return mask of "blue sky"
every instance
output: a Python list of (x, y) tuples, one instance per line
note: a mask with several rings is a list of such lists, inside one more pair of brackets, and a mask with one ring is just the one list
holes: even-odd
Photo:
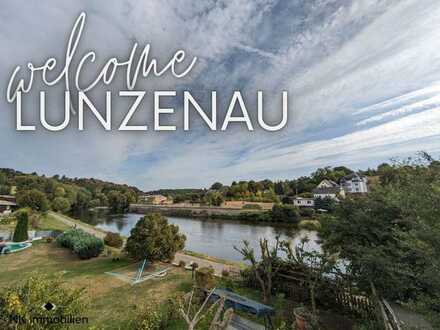
[[(318, 167), (344, 165), (363, 169), (398, 156), (405, 157), (423, 149), (438, 156), (440, 149), (440, 3), (435, 0), (320, 0), (152, 1), (47, 1), (3, 0), (0, 10), (0, 166), (40, 173), (99, 178), (132, 184), (144, 189), (172, 187), (205, 187), (216, 181), (229, 182), (242, 179), (285, 179), (307, 174)], [(219, 112), (223, 114), (225, 105), (233, 90), (241, 90), (246, 97), (249, 113), (256, 118), (256, 90), (263, 90), (267, 101), (266, 114), (273, 119), (280, 113), (281, 90), (288, 90), (290, 99), (288, 126), (278, 132), (248, 131), (237, 125), (224, 132), (212, 132), (196, 119), (189, 133), (179, 129), (175, 132), (106, 132), (90, 123), (86, 131), (80, 133), (74, 125), (60, 133), (50, 133), (38, 127), (36, 132), (15, 132), (15, 109), (5, 101), (6, 85), (13, 67), (31, 62), (39, 63), (50, 56), (63, 57), (69, 32), (80, 11), (87, 12), (87, 25), (78, 53), (93, 49), (99, 54), (98, 63), (112, 56), (126, 56), (134, 40), (142, 44), (151, 43), (155, 57), (166, 59), (179, 47), (200, 59), (192, 73), (182, 81), (167, 77), (146, 80), (137, 87), (148, 94), (155, 90), (188, 90), (201, 97), (215, 89), (220, 97)], [(32, 93), (25, 97), (26, 120), (37, 121), (38, 94)], [(57, 118), (63, 95), (62, 89), (51, 89), (49, 96), (53, 120)], [(151, 107), (147, 106), (136, 120), (151, 120)], [(181, 122), (182, 109), (177, 107), (173, 121)], [(111, 88), (117, 91), (122, 86), (117, 82)], [(95, 90), (98, 99), (105, 89)]]

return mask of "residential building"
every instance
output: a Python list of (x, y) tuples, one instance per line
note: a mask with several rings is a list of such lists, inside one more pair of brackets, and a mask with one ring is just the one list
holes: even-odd
[(340, 182), (341, 185), (345, 191), (345, 192), (354, 194), (359, 193), (368, 193), (368, 181), (367, 177), (357, 173), (353, 173), (351, 174), (346, 176), (341, 179)]
[(15, 209), (16, 205), (16, 203), (8, 201), (2, 200), (0, 200), (0, 215), (7, 215), (11, 213), (12, 213), (13, 209)]
[(339, 185), (333, 181), (329, 180), (324, 180), (312, 191), (314, 198), (314, 199), (321, 198), (321, 199), (330, 198), (339, 201), (340, 196), (342, 198), (346, 197), (345, 196), (345, 190)]
[(311, 207), (313, 208), (315, 204), (313, 198), (307, 198), (296, 196), (293, 200), (293, 205), (297, 207)]
[(148, 203), (146, 204), (160, 205), (169, 204), (169, 201), (167, 197), (159, 194), (155, 195), (144, 195), (139, 198), (141, 202)]

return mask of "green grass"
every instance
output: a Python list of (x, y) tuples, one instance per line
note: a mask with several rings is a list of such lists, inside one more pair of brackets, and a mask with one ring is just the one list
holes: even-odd
[(13, 254), (0, 256), (1, 271), (0, 276), (0, 291), (4, 288), (15, 284), (23, 279), (33, 271), (37, 271), (54, 276), (61, 273), (68, 286), (78, 288), (84, 287), (91, 306), (84, 316), (89, 316), (89, 323), (86, 329), (91, 326), (108, 329), (124, 329), (131, 320), (135, 318), (144, 304), (151, 300), (162, 301), (178, 291), (186, 292), (191, 289), (191, 272), (186, 272), (178, 268), (173, 268), (166, 277), (154, 280), (149, 280), (133, 286), (105, 273), (132, 263), (129, 259), (123, 258), (119, 261), (112, 261), (112, 257), (99, 257), (88, 260), (80, 260), (68, 250), (59, 247), (54, 243), (34, 242), (32, 247), (23, 251)]
[(51, 213), (46, 213), (48, 214), (42, 214), (40, 217), (38, 228), (40, 230), (53, 230), (64, 231), (69, 229), (70, 227), (62, 222), (56, 219)]

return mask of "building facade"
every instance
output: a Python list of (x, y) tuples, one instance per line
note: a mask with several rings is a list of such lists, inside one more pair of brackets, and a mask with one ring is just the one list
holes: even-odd
[(353, 194), (366, 193), (368, 193), (368, 180), (366, 176), (361, 175), (357, 173), (354, 173), (344, 177), (340, 180), (341, 185), (345, 191), (345, 192)]

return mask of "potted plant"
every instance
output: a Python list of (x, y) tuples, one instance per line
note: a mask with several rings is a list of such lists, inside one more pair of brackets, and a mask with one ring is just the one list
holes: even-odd
[(309, 321), (311, 318), (311, 314), (309, 310), (305, 307), (301, 306), (294, 309), (295, 322), (295, 326), (294, 328), (298, 330), (304, 330), (308, 329), (308, 325)]

